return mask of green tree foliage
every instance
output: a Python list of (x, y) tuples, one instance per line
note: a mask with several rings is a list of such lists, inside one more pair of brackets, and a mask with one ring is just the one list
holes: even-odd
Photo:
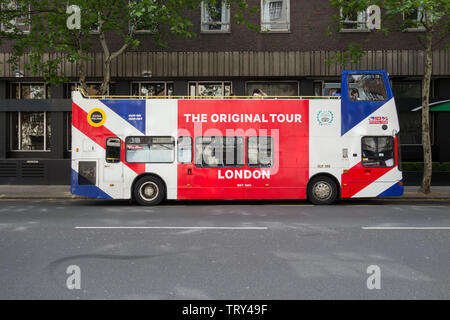
[[(202, 0), (49, 0), (0, 0), (5, 7), (13, 7), (18, 3), (17, 10), (7, 10), (0, 15), (0, 22), (8, 23), (18, 17), (23, 17), (27, 7), (31, 8), (29, 15), (25, 14), (27, 23), (30, 27), (30, 32), (24, 32), (11, 24), (14, 31), (6, 33), (9, 39), (14, 39), (14, 53), (9, 62), (16, 65), (25, 52), (29, 54), (30, 58), (25, 67), (35, 75), (41, 74), (48, 83), (57, 84), (67, 81), (61, 67), (65, 58), (70, 62), (77, 62), (80, 85), (85, 88), (85, 62), (90, 59), (89, 53), (90, 49), (95, 42), (100, 43), (104, 55), (103, 68), (104, 76), (101, 89), (104, 94), (109, 94), (109, 89), (111, 62), (126, 51), (139, 48), (141, 42), (147, 38), (153, 38), (158, 46), (166, 46), (166, 38), (173, 37), (188, 39), (193, 39), (196, 35), (193, 29), (193, 23), (187, 17), (186, 12), (200, 10)], [(249, 7), (246, 0), (226, 0), (228, 6), (235, 6), (234, 21), (239, 24), (244, 24), (254, 29), (258, 29), (246, 21), (244, 13), (254, 13), (259, 9)], [(66, 21), (69, 16), (66, 12), (67, 5), (78, 5), (81, 10), (81, 28), (77, 30), (69, 30), (66, 25)], [(122, 44), (113, 51), (111, 48), (108, 35), (113, 35), (116, 43), (119, 38)], [(216, 0), (205, 0), (211, 9), (217, 8)], [(139, 29), (151, 31), (144, 33), (138, 33)]]
[[(429, 117), (429, 98), (432, 70), (432, 51), (435, 46), (444, 42), (448, 48), (449, 41), (450, 21), (449, 17), (450, 13), (450, 0), (330, 0), (331, 4), (336, 8), (342, 10), (342, 14), (338, 14), (334, 15), (332, 24), (338, 32), (342, 27), (342, 23), (346, 17), (353, 14), (358, 11), (365, 11), (368, 6), (375, 4), (381, 8), (382, 16), (382, 27), (380, 31), (385, 33), (387, 37), (393, 32), (400, 31), (404, 31), (411, 28), (421, 31), (417, 33), (418, 39), (422, 42), (424, 53), (424, 68), (422, 98), (422, 141), (424, 156), (424, 174), (421, 189), (425, 194), (430, 192), (432, 168), (432, 162)], [(332, 62), (337, 62), (344, 66), (351, 62), (359, 62), (364, 55), (363, 43), (361, 44), (351, 43), (346, 51), (335, 56)], [(331, 27), (328, 32), (331, 33)]]

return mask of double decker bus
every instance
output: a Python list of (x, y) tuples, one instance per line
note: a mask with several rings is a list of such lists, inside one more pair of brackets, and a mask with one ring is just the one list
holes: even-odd
[(72, 161), (71, 192), (75, 195), (99, 199), (132, 199), (143, 205), (156, 205), (165, 199), (307, 199), (315, 204), (332, 204), (336, 199), (399, 196), (403, 194), (402, 172), (400, 168), (399, 123), (394, 99), (387, 72), (383, 70), (343, 70), (341, 78), (341, 92), (339, 96), (315, 97), (141, 97), (86, 97), (79, 91), (73, 91), (72, 126)]

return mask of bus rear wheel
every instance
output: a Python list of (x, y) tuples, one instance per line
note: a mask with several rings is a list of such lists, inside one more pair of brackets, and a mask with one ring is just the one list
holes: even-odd
[(153, 206), (157, 205), (161, 203), (165, 196), (165, 187), (162, 181), (155, 177), (151, 176), (147, 176), (142, 178), (137, 181), (134, 188), (134, 197), (137, 202), (141, 205), (149, 206)]
[(332, 204), (336, 200), (338, 191), (337, 186), (334, 180), (329, 177), (325, 176), (319, 176), (312, 179), (308, 185), (307, 193), (309, 201), (316, 205), (327, 205)]

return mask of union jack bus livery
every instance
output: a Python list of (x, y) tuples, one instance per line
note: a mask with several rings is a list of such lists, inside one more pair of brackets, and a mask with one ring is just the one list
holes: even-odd
[(100, 199), (133, 199), (144, 205), (155, 205), (166, 199), (308, 199), (315, 204), (329, 204), (339, 198), (399, 196), (403, 194), (403, 188), (398, 136), (400, 130), (396, 107), (387, 72), (380, 70), (348, 70), (342, 72), (341, 93), (327, 97), (198, 97), (87, 97), (78, 91), (73, 91), (72, 130), (72, 168), (71, 193), (76, 195)]

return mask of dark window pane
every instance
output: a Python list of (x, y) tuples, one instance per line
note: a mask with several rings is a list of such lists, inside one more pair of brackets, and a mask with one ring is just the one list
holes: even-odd
[(139, 137), (126, 137), (126, 161), (130, 163), (172, 163), (174, 160), (174, 148), (175, 142), (173, 137), (158, 137), (143, 136)]
[(362, 165), (365, 167), (390, 167), (394, 166), (395, 162), (394, 149), (394, 137), (363, 137), (362, 140)]
[(348, 80), (349, 92), (348, 92), (350, 99), (355, 101), (359, 100), (364, 101), (383, 101), (387, 99), (387, 95), (385, 86), (381, 75), (377, 74), (352, 74), (354, 75), (349, 75)]
[(247, 146), (248, 150), (248, 167), (271, 167), (273, 164), (273, 141), (272, 137), (249, 137)]
[(26, 112), (21, 112), (20, 115), (21, 120), (19, 126), (21, 143), (20, 144), (20, 150), (44, 150), (44, 121), (45, 113), (43, 112), (38, 113)]
[(204, 137), (197, 137), (195, 149), (196, 150), (195, 159), (195, 164), (200, 167), (231, 167), (242, 166), (244, 163), (244, 141), (243, 137), (233, 137), (211, 136)]
[(118, 138), (107, 138), (106, 141), (106, 162), (111, 163), (116, 163), (120, 162), (121, 156), (121, 140)]
[(188, 163), (192, 162), (192, 138), (190, 137), (179, 137), (178, 140), (178, 162), (181, 163)]
[(96, 183), (96, 162), (94, 161), (80, 161), (79, 163), (78, 178), (78, 184), (81, 185), (95, 185)]

